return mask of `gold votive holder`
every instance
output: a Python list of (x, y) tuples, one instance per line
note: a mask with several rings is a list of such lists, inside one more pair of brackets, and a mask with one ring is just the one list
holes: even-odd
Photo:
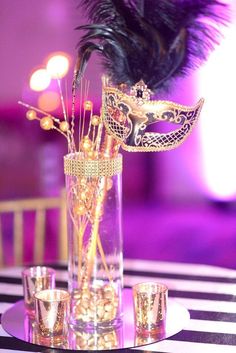
[(41, 343), (44, 339), (46, 342), (62, 342), (67, 339), (70, 304), (70, 294), (66, 290), (56, 289), (52, 289), (50, 290), (44, 290), (39, 292), (35, 294), (35, 321), (37, 328), (37, 332), (40, 338)]
[(167, 309), (168, 292), (168, 288), (163, 284), (152, 282), (143, 282), (145, 283), (140, 283), (133, 286), (134, 317), (136, 330), (139, 336), (146, 336), (155, 335), (166, 329), (165, 328), (165, 325)]
[(165, 324), (164, 323), (160, 325), (162, 326), (158, 326), (158, 329), (153, 331), (147, 332), (146, 330), (139, 332), (140, 331), (136, 331), (134, 343), (135, 346), (140, 346), (154, 343), (163, 339), (166, 338)]
[(35, 293), (45, 289), (51, 289), (55, 288), (55, 270), (49, 267), (41, 266), (34, 266), (26, 269), (22, 271), (22, 277), (24, 297), (24, 300), (26, 312), (33, 319), (35, 314), (34, 297)]

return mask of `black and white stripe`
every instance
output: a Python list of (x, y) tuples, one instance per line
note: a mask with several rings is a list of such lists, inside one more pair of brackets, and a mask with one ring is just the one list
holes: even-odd
[[(161, 342), (156, 343), (137, 350), (152, 351), (163, 353), (197, 353), (201, 352), (208, 353), (236, 353), (236, 271), (222, 268), (202, 265), (144, 261), (145, 260), (125, 260), (125, 287), (130, 287), (135, 283), (152, 280), (164, 283), (169, 287), (169, 296), (185, 306), (189, 310), (191, 319), (183, 330), (177, 334)], [(21, 268), (0, 269), (0, 313), (2, 313), (10, 307), (13, 303), (22, 298)], [(0, 353), (35, 352), (44, 352), (51, 353), (60, 351), (32, 345), (18, 340), (8, 335), (0, 325)], [(58, 265), (54, 266), (57, 271), (57, 287), (67, 287), (67, 270), (66, 265)]]

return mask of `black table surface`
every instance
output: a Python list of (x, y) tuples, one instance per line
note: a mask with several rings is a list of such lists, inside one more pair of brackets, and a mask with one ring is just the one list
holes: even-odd
[[(124, 283), (125, 287), (130, 287), (136, 283), (146, 281), (152, 280), (166, 284), (169, 289), (169, 297), (186, 307), (190, 313), (190, 320), (181, 332), (160, 342), (145, 346), (139, 349), (139, 351), (153, 351), (161, 353), (194, 353), (198, 352), (207, 353), (227, 353), (236, 352), (236, 271), (229, 269), (204, 265), (180, 263), (139, 260), (132, 260), (126, 259), (124, 265)], [(7, 268), (0, 269), (0, 312), (1, 314), (17, 301), (22, 299), (23, 293), (21, 279), (21, 267)], [(60, 350), (49, 348), (41, 348), (19, 340), (7, 334), (1, 326), (0, 335), (0, 352), (8, 353), (12, 352), (60, 352)], [(52, 265), (57, 271), (57, 285), (60, 287), (67, 287), (67, 267), (63, 264), (58, 265)]]

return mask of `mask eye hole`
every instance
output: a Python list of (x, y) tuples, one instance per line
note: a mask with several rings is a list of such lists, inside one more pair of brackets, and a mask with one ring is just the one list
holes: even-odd
[(181, 126), (170, 122), (162, 121), (157, 121), (147, 126), (146, 132), (153, 132), (164, 133), (168, 133), (176, 130), (180, 128)]

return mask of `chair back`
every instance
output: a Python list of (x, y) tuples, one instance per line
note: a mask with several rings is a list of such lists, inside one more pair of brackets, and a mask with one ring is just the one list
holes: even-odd
[(24, 257), (25, 241), (24, 232), (25, 214), (30, 212), (35, 214), (34, 221), (34, 226), (31, 232), (31, 236), (33, 236), (33, 263), (38, 264), (43, 263), (44, 259), (45, 251), (46, 223), (48, 211), (56, 208), (59, 212), (58, 227), (59, 231), (57, 237), (58, 254), (59, 260), (66, 260), (67, 255), (66, 206), (64, 190), (59, 197), (35, 198), (29, 199), (2, 201), (0, 203), (0, 266), (6, 265), (4, 250), (4, 244), (5, 240), (4, 233), (4, 215), (11, 214), (12, 216), (11, 220), (12, 224), (10, 228), (12, 231), (13, 247), (12, 251), (13, 253), (14, 265), (24, 265)]

